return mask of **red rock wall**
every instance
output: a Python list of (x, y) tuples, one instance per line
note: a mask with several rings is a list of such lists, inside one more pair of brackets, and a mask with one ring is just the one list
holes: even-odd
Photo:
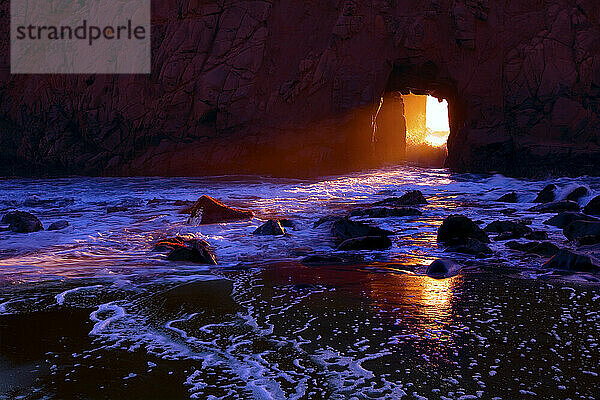
[(8, 1), (0, 5), (1, 31), (0, 54), (0, 171), (5, 174), (45, 172), (50, 173), (193, 175), (234, 172), (293, 174), (333, 172), (376, 165), (390, 157), (378, 150), (374, 121), (382, 94), (393, 91), (429, 93), (449, 99), (451, 130), (448, 165), (456, 171), (498, 171), (516, 175), (532, 173), (599, 173), (600, 167), (600, 7), (597, 0), (429, 0), (313, 1), (157, 0), (153, 2), (153, 47), (152, 74), (148, 76), (10, 76), (8, 53)]

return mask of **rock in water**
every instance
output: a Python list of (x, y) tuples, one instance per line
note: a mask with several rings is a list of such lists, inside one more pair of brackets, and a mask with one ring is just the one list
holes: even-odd
[(375, 206), (390, 206), (394, 207), (409, 206), (424, 205), (428, 203), (421, 191), (417, 190), (413, 190), (406, 193), (400, 197), (396, 197), (388, 198), (384, 200), (374, 203)]
[(512, 203), (517, 203), (518, 201), (517, 193), (516, 192), (512, 192), (504, 195), (495, 201), (499, 202)]
[(487, 245), (476, 239), (468, 238), (462, 242), (452, 245), (446, 249), (446, 251), (481, 256), (492, 254), (493, 252)]
[(552, 202), (555, 200), (557, 187), (553, 184), (549, 184), (539, 193), (534, 201), (534, 203), (547, 203)]
[(573, 222), (578, 221), (600, 221), (600, 219), (586, 215), (581, 213), (573, 212), (564, 212), (559, 214), (544, 222), (544, 224), (548, 225), (555, 226), (562, 229), (564, 228)]
[(466, 243), (468, 239), (472, 238), (485, 243), (489, 243), (490, 241), (486, 233), (480, 228), (470, 219), (461, 215), (449, 215), (443, 222), (438, 230), (437, 241), (443, 243), (451, 245), (458, 244), (462, 244)]
[(394, 233), (377, 227), (373, 227), (359, 222), (352, 221), (347, 218), (340, 218), (332, 224), (332, 234), (341, 242), (353, 238), (369, 236), (388, 236)]
[(62, 220), (64, 221), (58, 221), (53, 223), (49, 226), (47, 230), (49, 231), (53, 231), (60, 230), (67, 228), (69, 225), (69, 223), (70, 222)]
[(342, 258), (337, 256), (323, 255), (309, 255), (301, 260), (301, 264), (310, 266), (323, 265), (333, 265), (342, 264), (346, 261)]
[(549, 257), (555, 255), (560, 249), (555, 245), (549, 242), (527, 242), (523, 243), (515, 241), (507, 242), (505, 246), (511, 249), (531, 254), (535, 254), (541, 256)]
[(526, 239), (535, 241), (548, 240), (548, 233), (544, 231), (534, 231), (525, 235)]
[(509, 239), (518, 238), (522, 237), (527, 234), (532, 232), (532, 230), (525, 222), (521, 221), (517, 222), (513, 221), (499, 221), (499, 220), (491, 223), (486, 226), (484, 230), (489, 233), (498, 233), (502, 235), (502, 238)]
[(248, 220), (252, 219), (255, 214), (251, 211), (243, 210), (230, 207), (215, 199), (209, 196), (204, 195), (196, 201), (190, 209), (190, 218), (188, 219), (188, 223), (192, 223), (198, 219), (200, 219), (199, 224), (209, 224), (230, 222)]
[(600, 215), (600, 196), (596, 196), (584, 207), (583, 212), (587, 214), (594, 215)]
[(564, 234), (570, 241), (574, 241), (583, 244), (591, 244), (600, 243), (600, 221), (574, 221), (562, 230)]
[(363, 237), (350, 238), (344, 241), (338, 246), (337, 250), (375, 250), (386, 249), (392, 246), (391, 240), (386, 236), (367, 236)]
[(362, 209), (354, 210), (350, 213), (350, 216), (366, 216), (372, 218), (404, 217), (405, 216), (418, 216), (423, 215), (421, 211), (415, 208), (407, 207), (374, 207), (372, 208), (366, 208)]
[(278, 220), (269, 220), (262, 225), (253, 232), (254, 235), (274, 235), (272, 236), (281, 235), (285, 235), (285, 231), (284, 229)]
[(542, 213), (558, 213), (571, 211), (572, 212), (577, 212), (580, 210), (580, 206), (575, 202), (568, 200), (562, 200), (564, 201), (551, 202), (543, 204), (530, 208), (529, 211), (537, 212)]
[(579, 186), (567, 195), (566, 200), (569, 200), (577, 202), (580, 198), (586, 196), (589, 192), (588, 188), (587, 188), (583, 186)]
[(544, 268), (556, 269), (579, 272), (596, 272), (600, 270), (600, 266), (596, 261), (591, 259), (589, 256), (576, 253), (562, 248), (560, 251), (544, 264)]
[(443, 278), (451, 276), (455, 274), (460, 270), (460, 266), (456, 263), (450, 260), (444, 259), (437, 259), (430, 264), (427, 269), (426, 274), (429, 276), (436, 278)]
[(184, 246), (175, 246), (167, 256), (168, 260), (175, 261), (186, 261), (201, 264), (205, 264), (216, 265), (217, 263), (216, 258), (212, 252), (209, 245), (206, 241), (199, 239), (193, 239), (191, 240), (186, 240)]
[(18, 233), (29, 233), (39, 231), (44, 229), (42, 224), (39, 219), (32, 214), (27, 212), (21, 211), (13, 211), (4, 215), (1, 221), (4, 224), (8, 224), (11, 231)]

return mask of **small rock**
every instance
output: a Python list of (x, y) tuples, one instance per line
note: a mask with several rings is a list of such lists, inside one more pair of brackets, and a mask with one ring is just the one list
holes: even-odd
[(190, 210), (190, 217), (187, 223), (191, 223), (200, 218), (199, 224), (213, 224), (247, 220), (251, 220), (255, 214), (251, 211), (243, 210), (230, 207), (215, 199), (209, 196), (204, 195), (197, 200), (192, 206)]
[(568, 200), (562, 200), (564, 201), (551, 202), (540, 205), (529, 209), (529, 211), (537, 212), (542, 213), (558, 213), (571, 211), (572, 212), (577, 212), (580, 210), (580, 206), (575, 202)]
[(16, 233), (29, 233), (39, 231), (44, 229), (42, 224), (39, 219), (32, 214), (27, 212), (21, 211), (13, 211), (4, 215), (0, 223), (9, 224), (8, 229)]
[(107, 207), (107, 214), (111, 213), (122, 212), (128, 211), (128, 208), (123, 206), (110, 206), (112, 207)]
[(510, 249), (532, 254), (548, 257), (552, 256), (558, 252), (559, 248), (555, 245), (549, 242), (521, 242), (514, 241), (506, 243), (506, 247), (510, 248)]
[(529, 240), (538, 241), (548, 240), (548, 233), (544, 231), (534, 231), (525, 235), (525, 238)]
[(170, 252), (167, 257), (168, 260), (175, 261), (184, 261), (204, 264), (217, 265), (216, 259), (210, 248), (209, 244), (205, 241), (200, 239), (192, 239), (190, 240), (186, 240), (184, 246), (175, 246)]
[(591, 259), (591, 257), (573, 252), (562, 248), (560, 251), (544, 264), (544, 268), (556, 269), (563, 270), (581, 272), (595, 272), (600, 270), (600, 266), (596, 261)]
[(404, 217), (405, 216), (418, 216), (423, 215), (421, 211), (415, 208), (405, 207), (375, 207), (369, 208), (355, 210), (350, 213), (350, 216), (366, 216), (372, 218)]
[(502, 234), (509, 239), (514, 238), (519, 238), (533, 231), (525, 222), (521, 221), (516, 222), (514, 221), (498, 221), (493, 222), (489, 224), (484, 228), (485, 232), (492, 233), (497, 233)]
[(523, 236), (522, 232), (514, 232), (509, 231), (498, 234), (493, 240), (496, 241), (503, 241), (522, 238)]
[(566, 200), (569, 200), (577, 202), (579, 199), (587, 195), (589, 192), (588, 188), (583, 186), (579, 186), (567, 195)]
[(600, 221), (574, 221), (563, 229), (564, 236), (571, 241), (577, 242), (583, 244), (592, 244), (600, 242)]
[(51, 224), (50, 225), (47, 230), (49, 231), (53, 231), (60, 230), (67, 228), (69, 225), (69, 223), (70, 222), (62, 220), (64, 221), (58, 221)]
[(584, 207), (583, 212), (587, 214), (594, 215), (600, 215), (600, 196), (596, 196)]
[(475, 239), (480, 242), (489, 243), (490, 241), (486, 233), (480, 228), (470, 219), (461, 215), (451, 215), (446, 218), (438, 229), (437, 240), (439, 242), (451, 245), (465, 244), (470, 239)]
[(600, 221), (600, 219), (589, 216), (581, 213), (573, 212), (564, 212), (555, 216), (544, 222), (544, 224), (557, 227), (562, 229), (564, 228), (573, 222), (578, 221)]
[(498, 201), (496, 202), (513, 203), (517, 203), (518, 201), (517, 193), (516, 192), (512, 192), (504, 195), (495, 201)]
[(534, 203), (547, 203), (552, 202), (555, 200), (557, 187), (553, 184), (549, 184), (539, 193), (534, 201)]
[(406, 193), (400, 197), (394, 197), (388, 198), (378, 202), (374, 203), (375, 206), (390, 206), (394, 207), (409, 206), (424, 205), (428, 203), (421, 191), (417, 190), (413, 190)]
[(301, 259), (301, 263), (305, 265), (335, 265), (344, 263), (344, 259), (340, 257), (336, 256), (324, 255), (311, 255)]
[(254, 235), (274, 235), (272, 236), (281, 235), (285, 235), (285, 231), (278, 220), (269, 220), (262, 225), (253, 232)]
[(483, 256), (488, 255), (493, 253), (491, 249), (487, 245), (476, 239), (468, 238), (464, 242), (456, 244), (446, 248), (446, 251), (454, 252), (459, 253), (470, 254), (478, 256)]
[(460, 265), (451, 260), (443, 259), (437, 259), (430, 264), (427, 269), (426, 274), (429, 276), (436, 278), (443, 278), (448, 277), (457, 273), (460, 269)]
[(386, 249), (392, 246), (391, 240), (386, 236), (367, 236), (363, 237), (350, 238), (344, 241), (338, 246), (337, 250), (375, 250)]
[(377, 227), (373, 227), (359, 222), (352, 221), (347, 218), (340, 218), (332, 224), (332, 233), (338, 240), (342, 242), (348, 239), (369, 236), (388, 236), (394, 233)]
[(340, 219), (340, 217), (338, 216), (328, 215), (330, 216), (321, 217), (318, 221), (313, 224), (313, 228), (317, 228), (324, 224), (331, 223), (332, 223)]
[(279, 219), (279, 222), (282, 227), (287, 228), (296, 229), (296, 224), (293, 220), (289, 219)]

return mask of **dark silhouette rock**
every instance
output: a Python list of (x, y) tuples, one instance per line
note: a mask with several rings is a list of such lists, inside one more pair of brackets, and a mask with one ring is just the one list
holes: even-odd
[(564, 235), (571, 241), (577, 242), (583, 244), (592, 244), (600, 242), (600, 221), (583, 221), (575, 221), (570, 224), (566, 227), (563, 230)]
[(587, 214), (594, 215), (600, 215), (600, 196), (596, 196), (584, 207), (583, 212)]
[(336, 221), (340, 219), (340, 217), (339, 216), (329, 215), (330, 216), (321, 217), (318, 221), (313, 224), (313, 228), (317, 228), (321, 226), (322, 225), (327, 224), (327, 225), (331, 224)]
[(199, 224), (210, 224), (231, 222), (249, 220), (255, 216), (252, 211), (243, 210), (230, 207), (215, 199), (209, 196), (203, 195), (191, 206), (190, 213), (190, 217), (187, 223), (191, 223), (199, 219)]
[(525, 235), (525, 238), (529, 240), (538, 241), (548, 240), (548, 233), (544, 231), (534, 231)]
[(340, 218), (332, 224), (332, 234), (341, 242), (354, 238), (369, 236), (388, 236), (394, 233), (377, 227), (373, 227), (359, 222), (352, 221), (347, 218)]
[(311, 255), (302, 259), (301, 262), (302, 264), (311, 266), (322, 265), (335, 265), (342, 264), (346, 261), (342, 258), (337, 256), (327, 255)]
[(518, 197), (516, 192), (510, 192), (512, 193), (508, 193), (502, 196), (498, 199), (496, 200), (497, 202), (512, 203), (517, 203), (518, 201)]
[(544, 264), (544, 268), (554, 269), (578, 272), (596, 272), (600, 270), (600, 265), (597, 261), (586, 255), (581, 254), (564, 249), (561, 249), (560, 251)]
[(295, 229), (297, 228), (296, 223), (296, 222), (290, 219), (280, 219), (278, 220), (281, 226), (285, 228)]
[(188, 240), (184, 240), (184, 244), (180, 246), (174, 244), (176, 243), (170, 243), (174, 246), (166, 258), (171, 261), (184, 261), (202, 264), (216, 265), (217, 263), (216, 259), (209, 245), (206, 241), (199, 239), (190, 239)]
[(122, 212), (128, 211), (128, 208), (123, 206), (109, 206), (111, 207), (107, 207), (107, 214), (113, 213)]
[(348, 239), (344, 241), (338, 246), (337, 250), (375, 250), (386, 249), (392, 246), (391, 240), (386, 236), (365, 236), (363, 237), (356, 237)]
[(468, 240), (472, 238), (484, 243), (489, 243), (489, 239), (486, 233), (480, 228), (470, 219), (461, 215), (449, 215), (438, 229), (437, 241), (449, 245), (465, 244)]
[(485, 232), (491, 233), (508, 234), (503, 237), (512, 238), (519, 238), (533, 231), (525, 222), (521, 221), (516, 222), (514, 221), (498, 221), (493, 222), (489, 224), (484, 228)]
[(161, 252), (173, 250), (173, 249), (185, 246), (187, 241), (193, 240), (193, 238), (187, 237), (178, 236), (176, 237), (172, 237), (163, 239), (154, 244), (153, 251)]
[(573, 212), (564, 212), (555, 216), (544, 222), (544, 224), (557, 227), (562, 229), (564, 228), (573, 222), (578, 221), (600, 221), (600, 219), (589, 216), (581, 213)]
[(398, 207), (411, 206), (424, 205), (428, 203), (421, 191), (417, 190), (413, 190), (406, 193), (400, 197), (394, 197), (388, 198), (377, 202), (373, 204), (376, 206), (385, 206)]
[(529, 242), (522, 242), (512, 241), (505, 244), (507, 248), (531, 254), (535, 254), (541, 256), (548, 257), (552, 256), (559, 251), (559, 247), (549, 242), (539, 242), (535, 241)]
[(69, 225), (69, 223), (70, 222), (62, 220), (64, 221), (58, 221), (53, 223), (49, 225), (47, 229), (48, 231), (52, 231), (61, 230), (67, 228)]
[(468, 238), (465, 240), (452, 245), (446, 249), (446, 251), (459, 253), (468, 254), (479, 256), (484, 256), (492, 254), (493, 252), (486, 244), (476, 239)]
[(566, 200), (574, 201), (576, 202), (581, 198), (587, 195), (589, 192), (588, 188), (583, 186), (579, 186), (568, 194), (566, 198)]
[(426, 274), (431, 277), (438, 278), (445, 278), (454, 275), (460, 271), (460, 265), (451, 260), (443, 259), (437, 259), (430, 264), (427, 269)]
[(32, 214), (27, 212), (21, 211), (13, 211), (4, 215), (1, 221), (3, 224), (7, 224), (9, 225), (8, 229), (16, 233), (29, 233), (38, 231), (43, 230), (43, 226), (39, 219)]
[(382, 218), (395, 217), (414, 216), (418, 216), (423, 215), (421, 211), (415, 208), (407, 207), (374, 207), (372, 208), (368, 208), (353, 210), (350, 214), (350, 216), (366, 216), (370, 218)]
[(537, 212), (542, 213), (550, 213), (573, 212), (577, 212), (580, 210), (580, 206), (575, 202), (567, 200), (562, 200), (564, 201), (551, 202), (539, 205), (529, 209), (529, 211)]
[(254, 235), (271, 235), (275, 236), (280, 235), (285, 235), (285, 231), (278, 220), (269, 220), (262, 225), (253, 232)]
[(553, 184), (549, 184), (538, 194), (534, 201), (534, 203), (549, 203), (555, 201), (556, 197), (556, 193), (557, 187)]

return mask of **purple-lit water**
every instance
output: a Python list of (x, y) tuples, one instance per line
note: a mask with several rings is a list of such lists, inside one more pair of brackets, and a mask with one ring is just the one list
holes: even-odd
[[(589, 275), (559, 277), (539, 269), (546, 259), (508, 250), (502, 242), (492, 242), (493, 256), (484, 260), (444, 253), (435, 240), (437, 228), (449, 213), (460, 213), (485, 223), (498, 219), (533, 219), (532, 228), (548, 231), (553, 242), (569, 248), (560, 230), (543, 224), (551, 215), (528, 212), (536, 193), (551, 181), (526, 181), (497, 176), (455, 175), (443, 170), (401, 167), (313, 180), (288, 180), (254, 177), (184, 178), (72, 178), (53, 180), (0, 180), (0, 215), (15, 208), (35, 213), (46, 227), (57, 220), (69, 220), (69, 229), (22, 234), (0, 232), (0, 398), (47, 399), (82, 398), (139, 399), (220, 398), (329, 399), (372, 398), (443, 399), (600, 398), (600, 288)], [(344, 215), (347, 210), (411, 190), (420, 189), (429, 201), (420, 217), (360, 219), (395, 232), (391, 250), (352, 252), (363, 260), (351, 266), (302, 266), (299, 261), (307, 254), (337, 254), (327, 228), (313, 228), (314, 222), (324, 215)], [(175, 200), (194, 200), (206, 193), (228, 204), (255, 211), (257, 217), (250, 222), (197, 226), (188, 225)], [(152, 252), (152, 244), (163, 237), (188, 233), (205, 239), (214, 247), (220, 265), (212, 267), (167, 261), (164, 254)], [(425, 266), (440, 256), (452, 257), (467, 266), (459, 276), (438, 281), (424, 276)], [(292, 218), (298, 226), (286, 237), (258, 237), (251, 234), (266, 218)], [(589, 187), (592, 193), (579, 201), (582, 205), (600, 192), (600, 178), (552, 179), (560, 188), (559, 198), (580, 184)], [(519, 193), (520, 203), (507, 205), (493, 201), (510, 190)], [(128, 211), (107, 213), (108, 206), (125, 206)]]

